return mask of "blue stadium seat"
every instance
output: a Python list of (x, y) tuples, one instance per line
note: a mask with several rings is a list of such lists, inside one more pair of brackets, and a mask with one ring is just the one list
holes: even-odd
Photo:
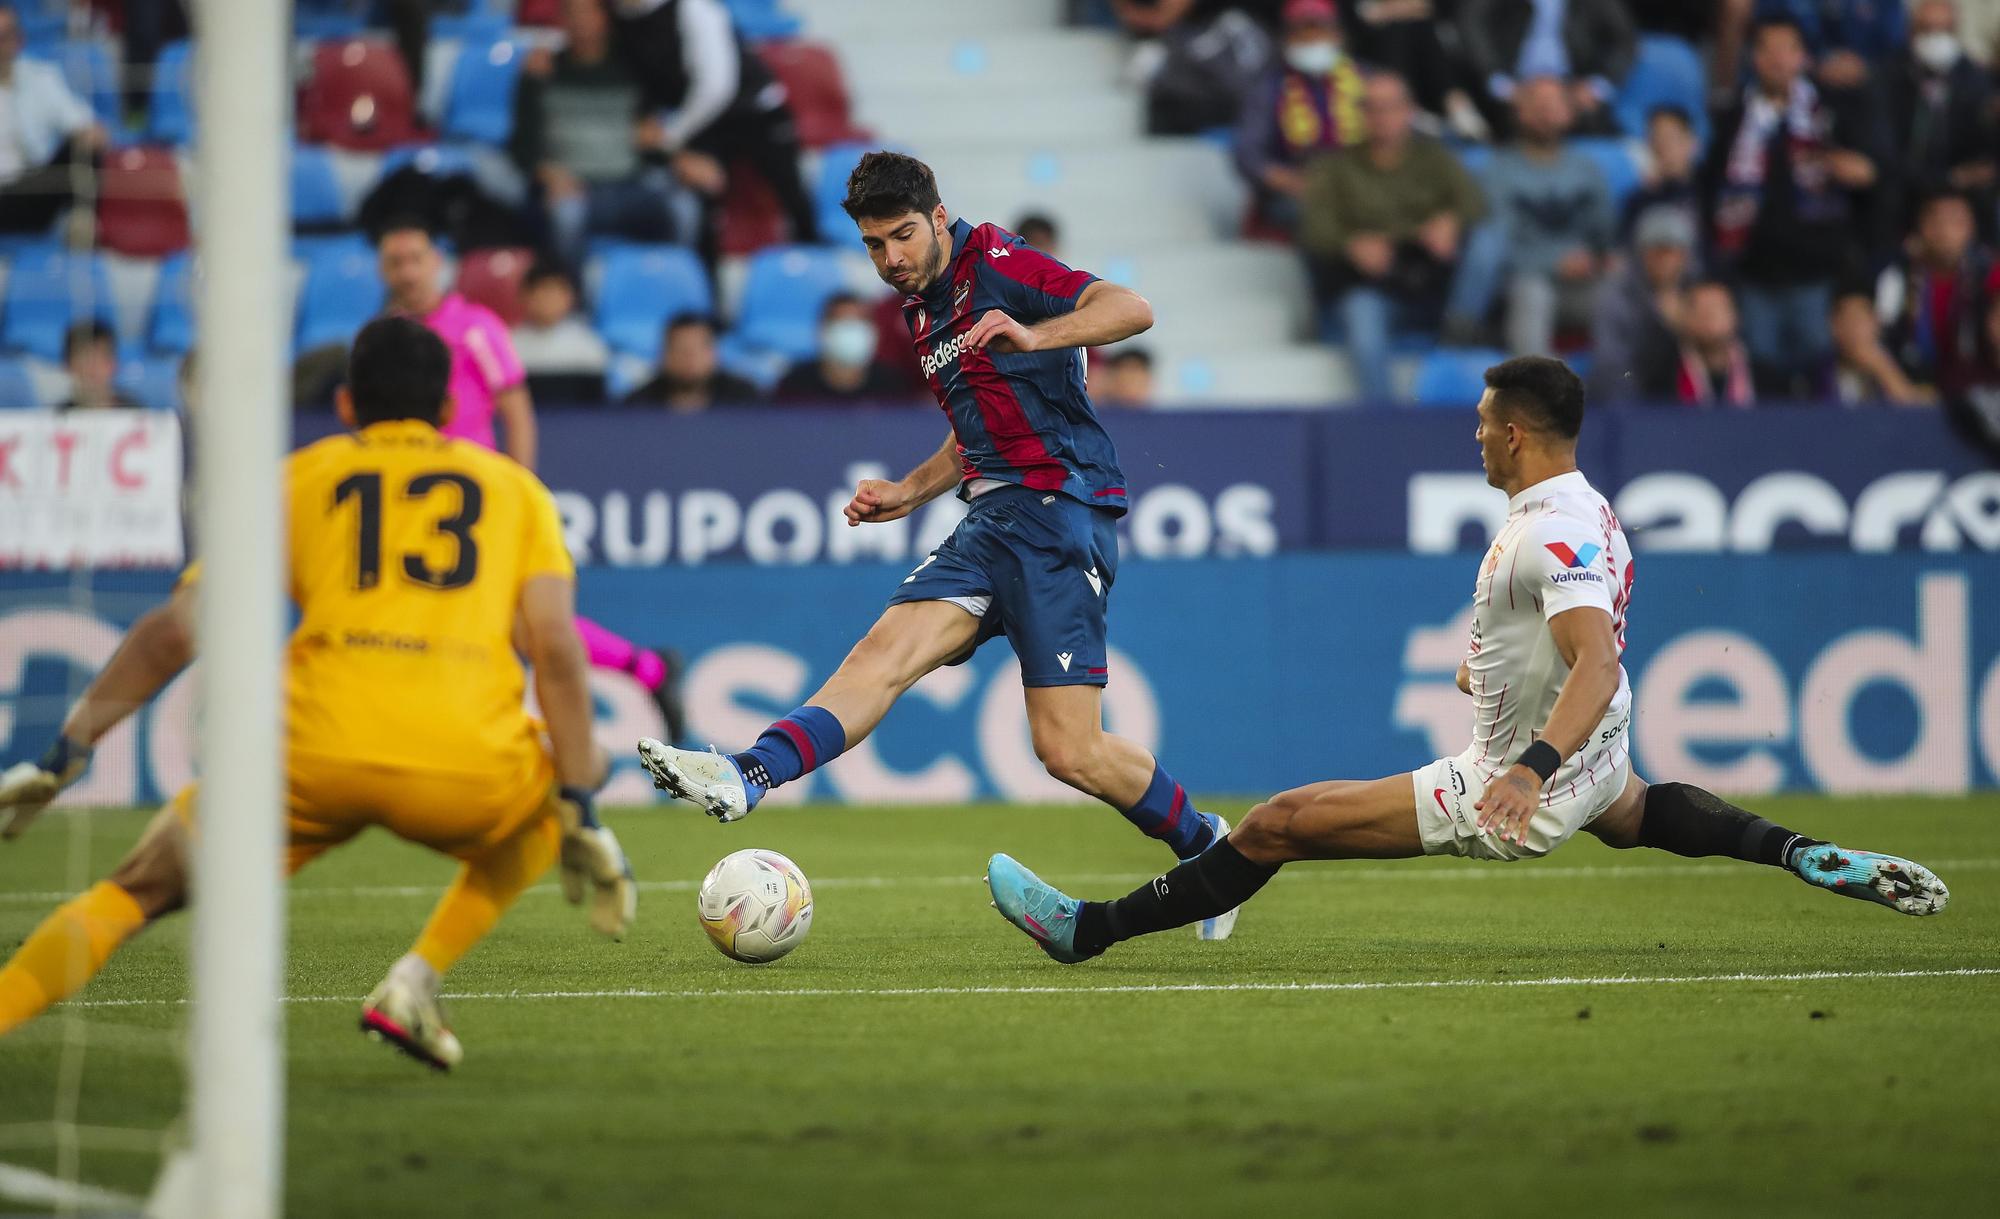
[(321, 234), (294, 234), (290, 243), (292, 260), (306, 266), (330, 252), (357, 253), (366, 257), (372, 257), (373, 247), (367, 235), (356, 230)]
[(320, 251), (308, 260), (304, 286), (299, 299), (296, 344), (299, 352), (333, 343), (346, 344), (363, 324), (381, 311), (385, 293), (373, 255), (365, 246), (334, 247)]
[(175, 410), (181, 407), (178, 372), (181, 358), (174, 356), (122, 355), (114, 382), (115, 387), (132, 400), (145, 407), (158, 410)]
[(355, 12), (331, 10), (309, 11), (302, 8), (294, 12), (293, 37), (300, 42), (314, 42), (347, 39), (363, 34), (367, 27), (362, 17)]
[(682, 312), (713, 312), (709, 281), (697, 256), (687, 248), (669, 245), (614, 244), (603, 247), (603, 270), (597, 293), (595, 316), (599, 332), (613, 352), (635, 354), (652, 360), (660, 349), (664, 325), (669, 318)]
[(472, 152), (463, 147), (451, 145), (405, 145), (385, 153), (380, 164), (378, 183), (404, 167), (413, 165), (425, 174), (442, 177), (457, 174), (473, 175), (475, 163)]
[(25, 4), (18, 7), (17, 16), (25, 44), (31, 47), (41, 47), (60, 41), (68, 33), (68, 18), (60, 8)]
[(484, 44), (468, 41), (455, 62), (444, 107), (442, 126), (443, 137), (497, 145), (506, 143), (512, 135), (514, 93), (522, 57), (516, 46), (503, 39)]
[(861, 143), (843, 143), (829, 146), (820, 152), (817, 173), (813, 183), (813, 197), (822, 239), (848, 231), (852, 223), (840, 206), (845, 196), (847, 180), (864, 153), (871, 150), (872, 145)]
[(1645, 35), (1639, 41), (1636, 60), (1612, 107), (1622, 129), (1634, 136), (1643, 136), (1648, 113), (1656, 107), (1668, 103), (1682, 107), (1691, 116), (1698, 139), (1705, 144), (1709, 133), (1706, 72), (1699, 52), (1686, 42), (1673, 36)]
[(1418, 367), (1413, 388), (1413, 402), (1420, 407), (1472, 407), (1480, 400), (1485, 390), (1484, 376), (1486, 369), (1506, 359), (1506, 353), (1497, 350), (1477, 348), (1438, 348), (1424, 356)]
[(832, 251), (817, 247), (793, 245), (770, 247), (751, 256), (733, 334), (742, 343), (754, 349), (777, 353), (794, 360), (812, 357), (818, 347), (819, 314), (827, 297), (847, 287), (841, 257)]
[(469, 47), (503, 38), (508, 32), (510, 21), (507, 16), (489, 11), (474, 11), (461, 14), (438, 14), (430, 17), (429, 36), (436, 39), (454, 38), (464, 41)]
[(1627, 199), (1643, 185), (1637, 154), (1632, 142), (1624, 138), (1590, 137), (1571, 140), (1570, 147), (1588, 157), (1597, 165), (1610, 191), (1614, 211), (1621, 211)]
[(330, 227), (342, 224), (346, 219), (343, 198), (331, 155), (324, 148), (308, 145), (294, 145), (291, 151), (290, 178), (292, 223), (296, 227)]
[(147, 346), (156, 353), (180, 354), (192, 349), (195, 333), (194, 307), (192, 300), (192, 256), (184, 252), (166, 258), (161, 265), (146, 335)]
[(53, 244), (29, 248), (14, 255), (6, 282), (4, 312), (0, 317), (0, 348), (31, 354), (52, 361), (60, 361), (65, 332), (72, 323), (95, 316), (112, 323), (113, 311), (108, 275), (100, 255), (73, 254)]
[(15, 409), (33, 409), (40, 405), (34, 381), (25, 360), (11, 357), (0, 357), (0, 410)]
[(293, 7), (293, 38), (301, 43), (347, 38), (361, 33), (366, 27), (367, 10), (374, 5), (358, 5), (352, 0), (298, 0)]
[(793, 37), (801, 31), (802, 23), (798, 17), (783, 10), (778, 0), (725, 0), (740, 35), (747, 39), (772, 39)]
[(194, 125), (194, 113), (190, 90), (192, 42), (178, 40), (163, 47), (157, 60), (149, 107), (149, 135), (154, 142), (183, 146), (192, 140)]
[(122, 121), (122, 92), (117, 65), (100, 42), (73, 38), (53, 46), (50, 58), (61, 67), (66, 81), (73, 92), (88, 103), (99, 120), (115, 129)]
[(1491, 164), (1494, 154), (1493, 145), (1480, 143), (1454, 143), (1448, 145), (1455, 156), (1468, 173), (1483, 184), (1485, 175)]

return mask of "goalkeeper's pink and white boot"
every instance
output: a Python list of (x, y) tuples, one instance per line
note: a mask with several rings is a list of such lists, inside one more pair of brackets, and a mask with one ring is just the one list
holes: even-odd
[(373, 1039), (387, 1042), (414, 1059), (440, 1071), (448, 1071), (463, 1060), (463, 1047), (447, 1025), (438, 993), (439, 980), (435, 971), (419, 958), (412, 956), (400, 960), (364, 1003), (359, 1028)]

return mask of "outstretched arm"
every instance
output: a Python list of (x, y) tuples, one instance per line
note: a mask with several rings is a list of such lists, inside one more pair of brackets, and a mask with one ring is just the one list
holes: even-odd
[(62, 726), (62, 735), (75, 745), (89, 749), (117, 725), (147, 703), (195, 658), (194, 585), (190, 582), (179, 587), (165, 604), (155, 607), (135, 622), (106, 664), (71, 709)]
[(965, 335), (966, 346), (973, 351), (989, 347), (1002, 353), (1098, 346), (1119, 342), (1150, 329), (1154, 320), (1153, 310), (1145, 298), (1128, 288), (1099, 279), (1083, 290), (1073, 310), (1026, 325), (1002, 310), (988, 310)]
[(899, 482), (871, 479), (862, 480), (844, 512), (850, 527), (865, 523), (880, 523), (901, 518), (957, 486), (962, 478), (955, 436), (948, 435), (940, 449)]
[(538, 454), (538, 436), (537, 421), (529, 392), (524, 383), (499, 392), (495, 398), (495, 409), (502, 422), (505, 434), (505, 450), (507, 455), (526, 468), (534, 470)]
[(608, 757), (593, 743), (588, 660), (574, 624), (574, 580), (570, 577), (546, 573), (526, 580), (521, 592), (518, 627), (532, 665), (537, 697), (554, 756), (563, 824), (559, 861), (563, 891), (570, 902), (581, 905), (588, 896), (590, 921), (598, 932), (620, 939), (636, 915), (637, 892), (631, 869), (613, 832), (598, 822), (593, 805), (594, 793), (608, 774)]
[(144, 614), (125, 635), (115, 652), (67, 714), (58, 737), (38, 761), (19, 763), (0, 774), (0, 810), (11, 810), (0, 824), (0, 839), (17, 838), (61, 790), (80, 778), (88, 764), (91, 749), (116, 726), (147, 703), (194, 658), (194, 583), (189, 580), (176, 589), (169, 601)]
[(592, 715), (588, 685), (589, 661), (574, 624), (574, 582), (569, 579), (546, 574), (528, 579), (521, 591), (519, 629), (535, 682), (537, 701), (547, 728), (560, 785), (590, 790), (600, 785), (605, 761), (591, 739)]

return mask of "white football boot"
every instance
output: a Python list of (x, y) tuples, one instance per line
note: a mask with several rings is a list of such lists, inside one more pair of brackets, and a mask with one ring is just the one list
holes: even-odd
[[(439, 1071), (448, 1071), (463, 1060), (463, 1048), (448, 1026), (437, 993), (436, 974), (419, 961), (417, 967), (410, 966), (410, 957), (398, 964), (365, 1001), (360, 1020), (361, 1030), (373, 1039), (385, 1041), (411, 1057)], [(431, 981), (427, 986), (423, 978), (426, 973)]]
[(22, 761), (0, 773), (0, 839), (11, 840), (19, 837), (60, 792), (78, 780), (89, 764), (92, 752), (59, 736), (39, 761)]
[(764, 788), (752, 788), (731, 758), (711, 750), (703, 752), (678, 748), (651, 738), (642, 738), (637, 745), (639, 757), (659, 789), (690, 803), (724, 822), (732, 822), (745, 816), (763, 796)]
[[(1233, 933), (1240, 911), (1240, 907), (1218, 916), (1201, 920), (1196, 927), (1198, 940), (1215, 941), (1227, 940)], [(1227, 836), (1231, 825), (1219, 815), (1211, 815), (1216, 827), (1215, 833), (1217, 842)]]

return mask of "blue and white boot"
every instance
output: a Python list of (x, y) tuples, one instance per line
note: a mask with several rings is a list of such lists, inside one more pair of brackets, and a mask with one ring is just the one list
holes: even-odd
[(732, 758), (712, 750), (705, 752), (678, 748), (651, 738), (643, 738), (636, 744), (639, 757), (658, 789), (693, 804), (724, 822), (737, 821), (752, 811), (767, 789), (748, 782)]
[[(1203, 941), (1226, 941), (1232, 934), (1240, 912), (1240, 906), (1218, 916), (1201, 920), (1196, 926), (1197, 938)], [(1218, 815), (1209, 815), (1215, 826), (1215, 842), (1227, 837), (1231, 827), (1227, 820)]]
[(1048, 956), (1060, 963), (1071, 964), (1087, 960), (1091, 954), (1078, 953), (1074, 945), (1076, 915), (1082, 903), (1054, 889), (1008, 855), (996, 853), (989, 861), (985, 877), (992, 897), (992, 905), (1012, 924), (1035, 941)]
[(1947, 888), (1932, 872), (1917, 863), (1894, 856), (1845, 849), (1829, 842), (1794, 850), (1788, 866), (1808, 883), (1845, 896), (1870, 901), (1912, 916), (1934, 915), (1944, 910), (1950, 898)]

